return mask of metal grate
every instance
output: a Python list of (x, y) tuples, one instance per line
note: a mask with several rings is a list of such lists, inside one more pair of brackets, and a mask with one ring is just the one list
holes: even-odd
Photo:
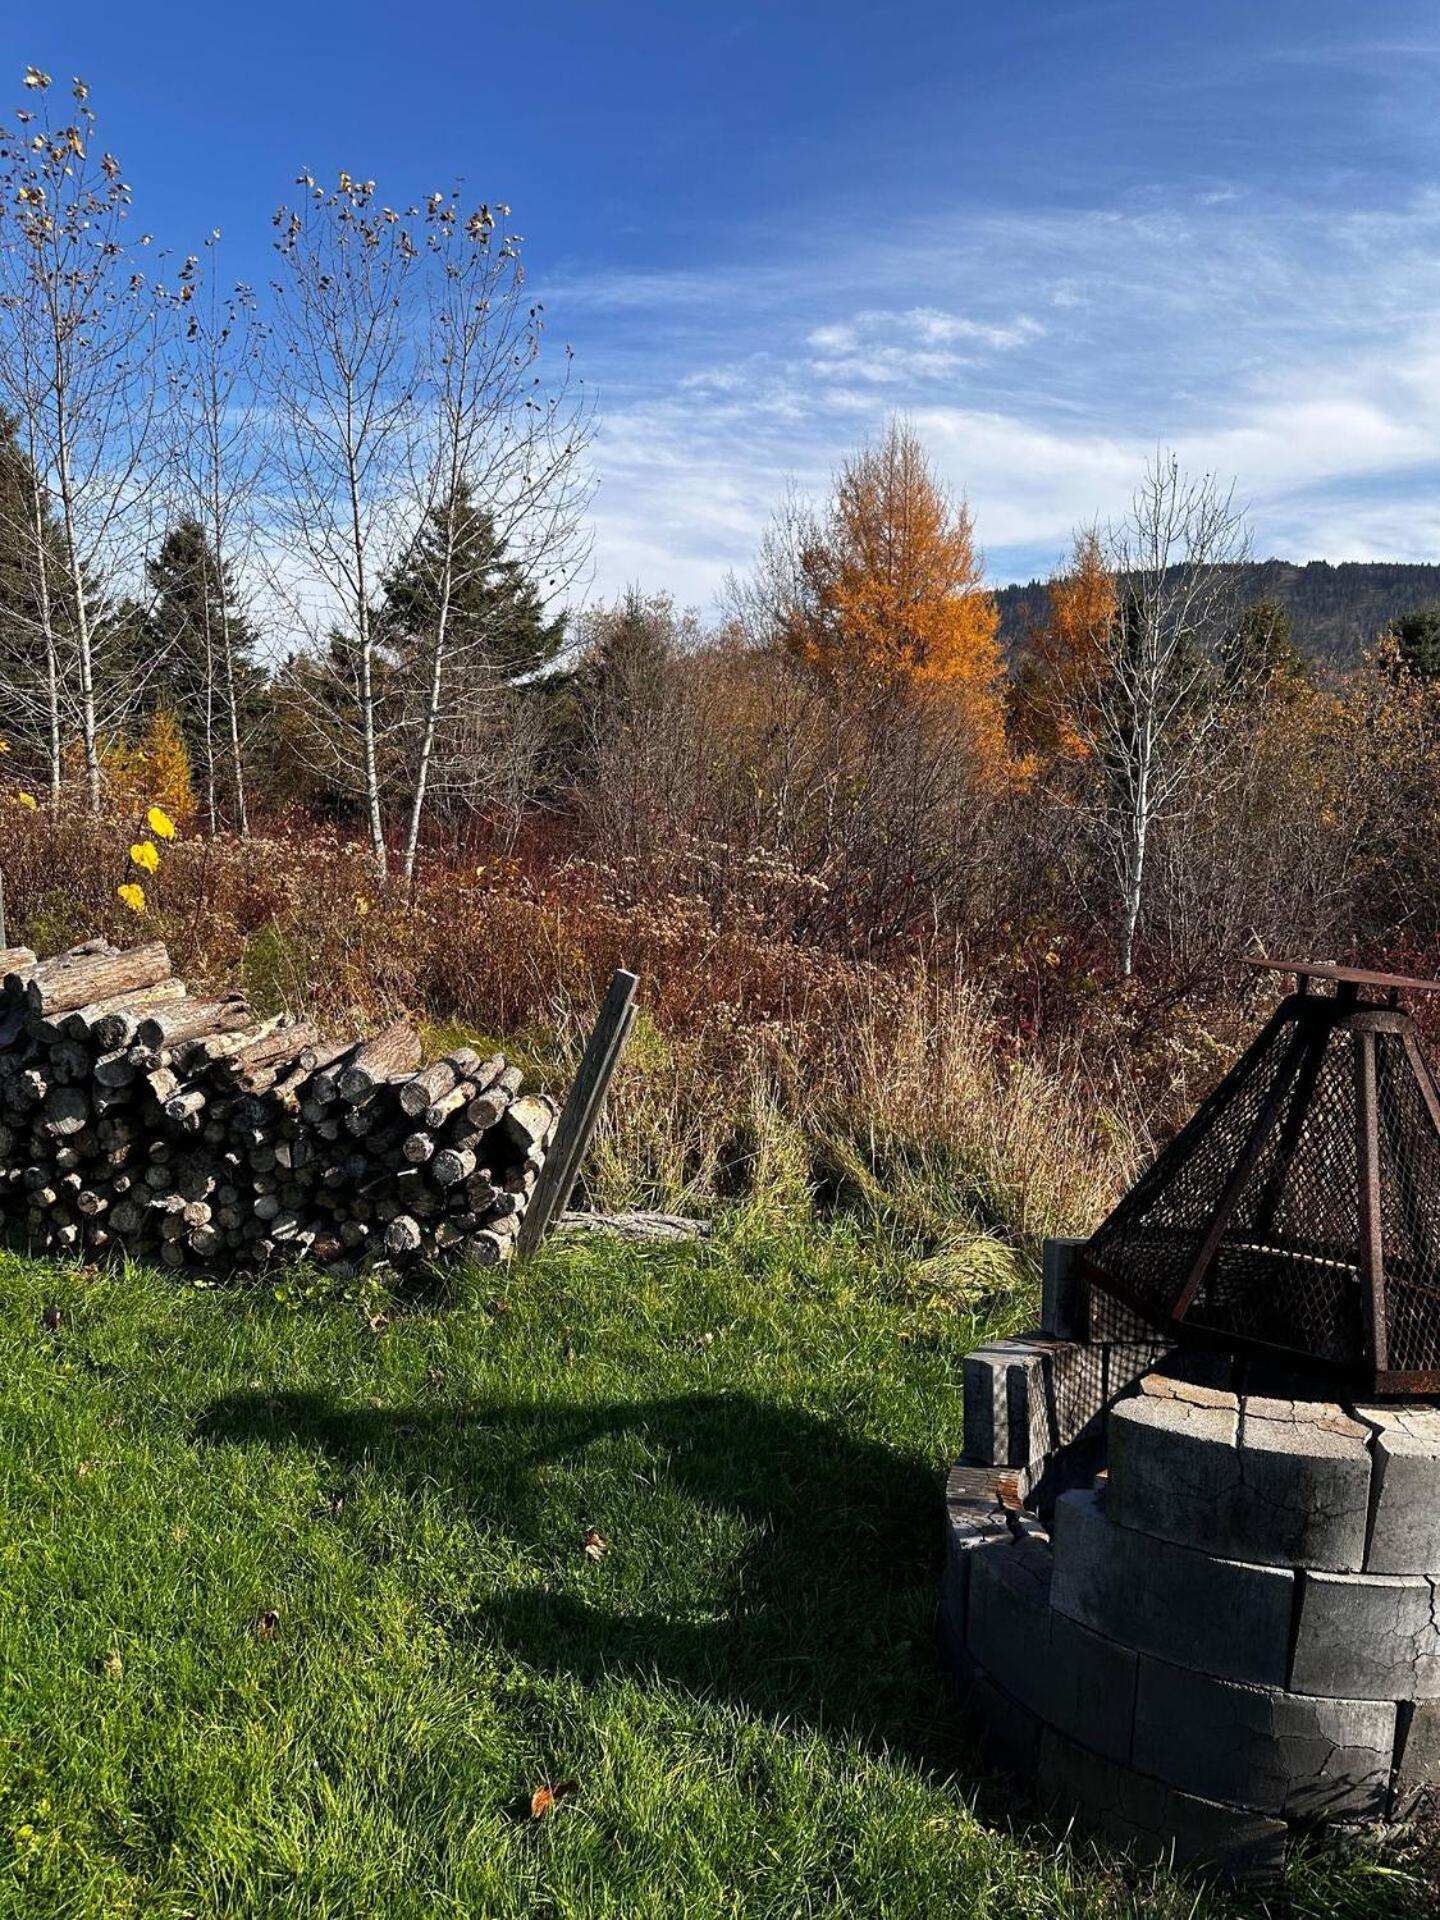
[[(1084, 1253), (1093, 1285), (1183, 1339), (1228, 1350), (1260, 1352), (1349, 1377), (1373, 1392), (1432, 1393), (1440, 1389), (1440, 1102), (1399, 993), (1438, 985), (1330, 967), (1285, 966), (1301, 979), (1242, 1058), (1092, 1237)], [(1333, 992), (1311, 991), (1315, 979), (1333, 983)]]

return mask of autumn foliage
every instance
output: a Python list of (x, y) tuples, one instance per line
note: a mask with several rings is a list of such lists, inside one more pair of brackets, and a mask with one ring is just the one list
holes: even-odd
[(862, 450), (843, 466), (826, 513), (809, 529), (798, 554), (800, 588), (784, 626), (784, 640), (791, 651), (838, 683), (905, 684), (942, 695), (962, 713), (978, 756), (995, 767), (1004, 763), (1004, 668), (998, 640), (998, 610), (984, 583), (970, 510), (943, 487), (914, 433), (894, 422), (877, 445)]
[(180, 726), (168, 708), (155, 711), (138, 737), (132, 741), (120, 735), (101, 745), (101, 765), (110, 808), (123, 815), (143, 813), (148, 805), (156, 805), (183, 827), (191, 824), (197, 810), (190, 758)]
[(1070, 565), (1050, 582), (1045, 620), (1031, 627), (1014, 690), (1014, 729), (1021, 751), (1042, 762), (1083, 760), (1091, 750), (1081, 720), (1106, 670), (1110, 632), (1117, 612), (1116, 584), (1097, 532), (1092, 529), (1077, 534)]

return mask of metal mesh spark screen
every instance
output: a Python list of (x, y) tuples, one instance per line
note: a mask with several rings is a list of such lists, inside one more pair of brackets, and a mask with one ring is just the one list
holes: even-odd
[(1084, 1251), (1093, 1282), (1156, 1324), (1209, 1345), (1262, 1351), (1351, 1375), (1380, 1391), (1434, 1392), (1440, 1383), (1440, 1111), (1408, 1017), (1395, 1007), (1368, 1005), (1343, 990), (1335, 996), (1300, 993), (1285, 1002), (1242, 1059), (1097, 1231)]

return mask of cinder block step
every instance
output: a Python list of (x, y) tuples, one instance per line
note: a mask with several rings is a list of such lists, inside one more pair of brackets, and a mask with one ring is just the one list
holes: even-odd
[(1297, 1692), (1347, 1698), (1394, 1700), (1431, 1700), (1440, 1696), (1440, 1582), (1428, 1577), (1317, 1572), (1301, 1574), (1302, 1586), (1289, 1685)]
[[(1063, 1494), (1056, 1504), (1053, 1533), (1055, 1562), (1051, 1596), (1054, 1607), (1102, 1636), (1200, 1672), (1260, 1686), (1281, 1687), (1287, 1683), (1294, 1575), (1286, 1569), (1221, 1559), (1114, 1523), (1107, 1516), (1102, 1495), (1091, 1490)], [(1346, 1687), (1334, 1692), (1363, 1697), (1367, 1689)]]
[(1244, 1397), (1151, 1374), (1141, 1382), (1141, 1392), (1113, 1407), (1109, 1420), (1110, 1516), (1119, 1524), (1226, 1558), (1261, 1564), (1357, 1571), (1364, 1565), (1371, 1476), (1370, 1430), (1334, 1405)]
[(961, 1461), (952, 1469), (947, 1481), (945, 1566), (942, 1573), (939, 1624), (942, 1655), (955, 1683), (964, 1686), (972, 1676), (965, 1644), (965, 1628), (971, 1566), (976, 1549), (1009, 1543), (1012, 1535), (1000, 1484), (1005, 1476), (994, 1468)]
[(1198, 1796), (1299, 1820), (1374, 1819), (1385, 1815), (1398, 1712), (1391, 1700), (1321, 1698), (1242, 1685), (1144, 1656), (1139, 1659), (1133, 1748), (1128, 1758), (1136, 1769)]
[(1038, 1469), (1048, 1455), (1099, 1429), (1106, 1407), (1135, 1379), (1154, 1366), (1164, 1350), (1153, 1342), (1114, 1344), (1061, 1340), (1036, 1332), (988, 1344), (966, 1356), (962, 1366), (966, 1457), (992, 1464)]
[(1102, 1758), (1049, 1728), (1040, 1738), (1037, 1778), (1038, 1797), (1061, 1817), (1075, 1816), (1080, 1824), (1147, 1859), (1162, 1860), (1231, 1880), (1272, 1879), (1282, 1871), (1288, 1830), (1284, 1822), (1255, 1811), (1228, 1806), (1180, 1791), (1120, 1763)]

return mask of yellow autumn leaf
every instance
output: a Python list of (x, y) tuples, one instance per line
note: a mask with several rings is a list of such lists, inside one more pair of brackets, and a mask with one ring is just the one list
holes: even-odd
[(158, 850), (152, 841), (144, 841), (133, 844), (130, 849), (130, 859), (135, 866), (152, 874), (157, 871), (159, 863)]
[(152, 806), (147, 811), (146, 822), (152, 832), (159, 838), (167, 841), (175, 838), (176, 828), (169, 816), (159, 806)]
[(144, 911), (146, 904), (146, 897), (143, 887), (135, 883), (125, 883), (116, 888), (117, 896), (132, 912), (139, 913)]
[(27, 791), (20, 791), (17, 795), (19, 805), (30, 810), (37, 810), (38, 804), (35, 795)]

